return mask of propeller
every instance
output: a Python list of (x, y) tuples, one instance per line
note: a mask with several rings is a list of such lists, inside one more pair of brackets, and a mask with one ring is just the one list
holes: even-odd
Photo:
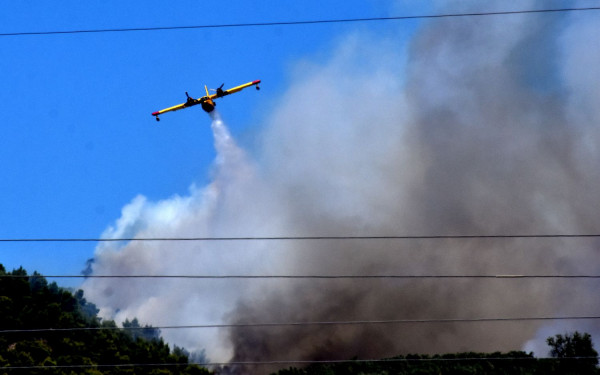
[(188, 93), (189, 92), (185, 92), (187, 98), (186, 103), (188, 103), (189, 104), (194, 102), (196, 100), (192, 98), (191, 98)]
[(221, 92), (224, 85), (224, 83), (216, 89), (212, 89), (211, 87), (210, 91), (215, 91), (219, 92), (217, 91), (221, 90)]

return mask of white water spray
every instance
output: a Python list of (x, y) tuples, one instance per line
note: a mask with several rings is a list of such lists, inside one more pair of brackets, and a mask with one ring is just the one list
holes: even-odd
[[(215, 110), (211, 115), (216, 154), (212, 182), (204, 187), (191, 186), (188, 195), (172, 197), (158, 202), (151, 202), (141, 195), (123, 208), (121, 218), (104, 232), (103, 238), (141, 237), (207, 237), (230, 236), (234, 233), (254, 233), (252, 226), (247, 224), (247, 216), (257, 214), (248, 211), (247, 199), (260, 199), (260, 192), (249, 198), (249, 194), (258, 189), (253, 170), (244, 153), (236, 144), (219, 114)], [(243, 294), (252, 293), (252, 287), (235, 281), (212, 280), (132, 279), (126, 281), (94, 278), (85, 281), (82, 287), (89, 299), (101, 308), (100, 316), (120, 322), (136, 317), (141, 321), (155, 326), (213, 324), (223, 323), (225, 315), (232, 310)], [(249, 269), (255, 271), (269, 262), (261, 260), (260, 247), (216, 242), (154, 242), (132, 241), (128, 243), (105, 242), (97, 246), (93, 274), (101, 275), (208, 275), (246, 274)], [(218, 329), (198, 329), (194, 330), (165, 330), (161, 333), (167, 341), (185, 346), (190, 351), (206, 349), (210, 360), (225, 361), (231, 357), (231, 347), (223, 341)]]

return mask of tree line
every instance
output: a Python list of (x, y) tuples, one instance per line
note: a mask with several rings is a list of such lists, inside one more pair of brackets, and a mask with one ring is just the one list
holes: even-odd
[[(207, 369), (188, 363), (188, 353), (182, 348), (175, 347), (171, 349), (160, 336), (160, 331), (149, 326), (141, 326), (136, 319), (124, 322), (125, 329), (119, 329), (114, 321), (101, 319), (96, 315), (99, 311), (95, 305), (84, 298), (83, 291), (79, 290), (74, 293), (58, 286), (55, 282), (50, 283), (37, 273), (29, 276), (22, 267), (9, 273), (0, 264), (0, 332), (0, 374), (38, 374), (42, 375), (75, 374), (98, 375), (104, 374), (151, 375), (167, 375), (171, 374), (186, 375), (209, 374)], [(83, 330), (60, 330), (76, 328)], [(34, 331), (51, 329), (55, 331)]]
[[(0, 375), (24, 374), (43, 375), (81, 374), (92, 375), (111, 374), (144, 375), (191, 375), (236, 372), (235, 366), (210, 370), (189, 362), (190, 355), (185, 349), (174, 346), (172, 350), (160, 337), (160, 330), (148, 325), (142, 326), (137, 319), (127, 320), (119, 328), (114, 321), (98, 318), (98, 307), (85, 299), (83, 290), (72, 292), (48, 281), (36, 272), (29, 276), (22, 267), (8, 273), (0, 263)], [(551, 358), (541, 359), (522, 351), (503, 353), (468, 353), (433, 355), (408, 355), (373, 361), (352, 360), (336, 363), (316, 363), (303, 368), (292, 367), (277, 371), (275, 375), (307, 375), (368, 374), (372, 375), (457, 374), (527, 375), (542, 374), (599, 374), (597, 355), (590, 334), (576, 332), (547, 338)], [(194, 361), (205, 362), (201, 354)], [(248, 373), (260, 372), (260, 368), (256, 367)]]
[(364, 361), (356, 360), (339, 363), (330, 363), (314, 364), (302, 369), (293, 367), (278, 371), (275, 375), (365, 375), (408, 375), (443, 374), (472, 375), (476, 374), (497, 375), (583, 375), (600, 374), (598, 367), (598, 354), (593, 347), (591, 334), (575, 332), (568, 334), (559, 334), (546, 340), (550, 348), (550, 358), (535, 358), (533, 354), (520, 351), (514, 351), (507, 353), (478, 353), (472, 352), (455, 354), (433, 355), (415, 355), (399, 356), (377, 361)]

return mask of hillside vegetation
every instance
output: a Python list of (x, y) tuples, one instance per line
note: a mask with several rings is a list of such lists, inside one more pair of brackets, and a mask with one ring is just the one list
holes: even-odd
[(136, 320), (126, 322), (127, 330), (119, 329), (113, 321), (104, 321), (98, 318), (96, 306), (86, 301), (82, 291), (71, 293), (35, 273), (30, 276), (21, 268), (8, 273), (0, 264), (0, 374), (87, 374), (91, 375), (108, 374), (178, 374), (185, 375), (210, 373), (205, 369), (194, 365), (188, 365), (188, 357), (183, 349), (176, 347), (172, 350), (159, 336), (158, 330), (148, 327), (140, 327)]
[[(136, 319), (124, 321), (122, 329), (113, 321), (103, 320), (97, 316), (98, 310), (94, 304), (85, 300), (82, 290), (73, 293), (47, 280), (38, 274), (28, 275), (22, 268), (8, 272), (0, 264), (0, 375), (25, 374), (43, 375), (74, 374), (184, 375), (213, 374), (205, 368), (189, 363), (188, 354), (185, 350), (176, 346), (172, 349), (161, 339), (159, 330), (150, 326), (141, 326)], [(537, 359), (531, 353), (519, 352), (485, 354), (481, 353), (469, 353), (434, 355), (409, 355), (374, 361), (353, 360), (337, 363), (316, 363), (304, 368), (290, 368), (277, 371), (276, 375), (354, 375), (475, 374), (498, 375), (519, 374), (523, 375), (552, 374), (599, 374), (597, 354), (593, 347), (591, 335), (576, 333), (548, 337), (549, 352), (553, 358)], [(259, 366), (239, 367), (234, 364), (214, 371), (224, 373), (262, 373)]]
[(551, 358), (536, 358), (530, 353), (515, 351), (507, 353), (467, 353), (436, 355), (414, 355), (402, 356), (376, 361), (361, 361), (357, 360), (339, 363), (328, 363), (314, 364), (303, 369), (291, 368), (279, 371), (276, 375), (386, 375), (447, 374), (470, 375), (474, 374), (497, 375), (586, 375), (599, 374), (597, 353), (593, 348), (591, 335), (574, 332), (573, 334), (559, 335), (547, 339)]

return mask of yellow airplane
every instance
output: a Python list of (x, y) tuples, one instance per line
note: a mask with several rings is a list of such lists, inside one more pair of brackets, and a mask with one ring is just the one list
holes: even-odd
[(191, 98), (186, 91), (187, 101), (181, 104), (158, 111), (151, 113), (156, 117), (156, 121), (160, 121), (159, 115), (168, 112), (176, 111), (185, 108), (199, 104), (202, 106), (203, 110), (209, 113), (213, 111), (215, 106), (214, 99), (215, 99), (238, 92), (248, 87), (255, 85), (257, 90), (260, 89), (259, 85), (262, 81), (256, 80), (227, 90), (222, 90), (223, 84), (215, 90), (216, 94), (210, 94), (208, 89), (205, 85), (206, 95), (197, 99)]

